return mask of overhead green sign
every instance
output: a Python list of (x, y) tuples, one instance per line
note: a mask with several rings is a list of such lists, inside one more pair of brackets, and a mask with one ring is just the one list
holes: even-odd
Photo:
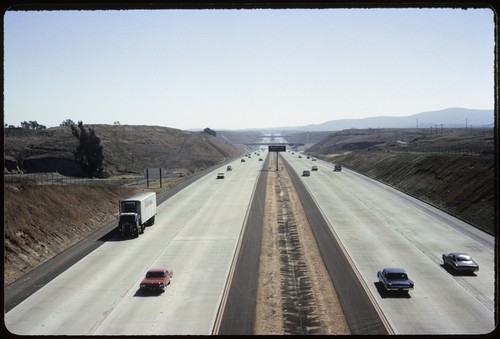
[(286, 150), (286, 146), (284, 145), (278, 145), (280, 146), (275, 145), (273, 146), (269, 146), (269, 151), (272, 152), (285, 152)]

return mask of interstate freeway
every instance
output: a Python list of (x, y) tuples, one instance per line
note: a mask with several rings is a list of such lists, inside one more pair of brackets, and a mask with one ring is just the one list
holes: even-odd
[[(258, 179), (265, 175), (264, 162), (253, 157), (242, 164), (238, 159), (232, 162), (233, 171), (227, 172), (224, 180), (215, 179), (217, 172), (225, 169), (225, 165), (212, 171), (175, 193), (158, 206), (156, 223), (137, 239), (123, 240), (113, 234), (99, 240), (99, 246), (27, 296), (6, 306), (13, 288), (6, 288), (5, 327), (12, 333), (25, 335), (172, 334), (212, 334), (223, 316), (222, 304), (230, 305), (228, 290), (231, 281), (248, 222), (260, 207), (252, 203), (258, 195)], [(337, 281), (339, 297), (347, 304), (364, 292), (383, 317), (392, 334), (482, 334), (491, 332), (495, 326), (495, 294), (494, 239), (462, 222), (385, 186), (345, 169), (341, 172), (333, 172), (330, 164), (318, 160), (314, 163), (320, 169), (309, 177), (301, 177), (302, 170), (309, 169), (314, 162), (287, 152), (282, 154), (296, 180), (300, 180), (341, 246), (359, 281), (360, 289), (342, 285), (342, 280)], [(387, 266), (401, 266), (407, 269), (416, 286), (408, 298), (387, 296), (376, 283), (376, 270)], [(138, 286), (146, 270), (153, 266), (166, 266), (175, 270), (172, 283), (161, 296), (148, 296), (140, 293)], [(482, 269), (475, 275), (461, 276), (453, 275), (441, 266), (440, 253), (454, 250), (468, 251), (479, 263)], [(251, 277), (255, 266), (245, 268)], [(361, 333), (369, 333), (369, 329), (361, 327)], [(249, 243), (258, 246), (256, 238)], [(231, 324), (224, 331), (231, 333)]]

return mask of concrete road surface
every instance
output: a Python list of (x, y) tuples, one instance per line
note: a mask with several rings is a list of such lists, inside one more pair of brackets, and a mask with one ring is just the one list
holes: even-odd
[[(118, 236), (113, 238), (71, 267), (6, 314), (4, 323), (10, 332), (21, 335), (155, 335), (207, 335), (211, 334), (234, 254), (247, 214), (256, 182), (263, 164), (254, 157), (241, 164), (240, 159), (231, 163), (233, 170), (226, 172), (225, 164), (184, 189), (159, 206), (155, 224), (146, 228), (145, 233), (134, 239), (122, 239)], [(150, 267), (164, 267), (173, 268), (174, 274), (171, 284), (160, 294), (145, 294), (139, 290), (140, 282)], [(216, 173), (222, 171), (227, 173), (224, 179), (216, 179)]]
[[(396, 334), (487, 334), (495, 328), (495, 303), (494, 238), (441, 211), (381, 184), (368, 179), (344, 168), (341, 172), (333, 172), (333, 164), (318, 160), (314, 161), (288, 152), (282, 154), (300, 176), (304, 169), (311, 169), (313, 165), (318, 166), (318, 171), (311, 171), (311, 177), (300, 177), (314, 198), (359, 272), (367, 289), (374, 297)], [(377, 271), (385, 267), (401, 267), (406, 269), (415, 286), (408, 296), (388, 294), (378, 285)], [(465, 250), (480, 264), (480, 272), (470, 275), (455, 275), (442, 267), (441, 253)]]

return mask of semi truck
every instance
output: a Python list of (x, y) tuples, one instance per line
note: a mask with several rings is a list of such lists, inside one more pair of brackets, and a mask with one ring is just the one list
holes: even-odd
[(122, 237), (129, 236), (137, 237), (144, 232), (145, 226), (149, 226), (154, 224), (156, 213), (156, 192), (140, 192), (142, 193), (137, 193), (126, 199), (119, 201), (119, 218), (118, 229)]

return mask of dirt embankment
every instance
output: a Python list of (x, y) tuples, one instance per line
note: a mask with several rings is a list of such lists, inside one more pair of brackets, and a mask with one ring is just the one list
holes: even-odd
[[(165, 168), (168, 172), (181, 171), (192, 174), (230, 158), (238, 157), (242, 153), (238, 148), (221, 138), (200, 132), (194, 132), (158, 126), (101, 125), (84, 125), (85, 129), (93, 129), (103, 148), (105, 176), (117, 176), (131, 173), (142, 174), (146, 168)], [(44, 130), (5, 129), (4, 144), (4, 173), (18, 173), (58, 172), (66, 176), (73, 176), (77, 177), (82, 175), (80, 165), (74, 161), (73, 154), (79, 143), (72, 134), (70, 127), (54, 127)]]
[(380, 181), (445, 211), (491, 234), (495, 234), (496, 229), (495, 211), (498, 207), (495, 197), (495, 165), (497, 160), (495, 156), (495, 130), (486, 128), (466, 129), (444, 129), (431, 131), (421, 128), (405, 129), (383, 128), (381, 129), (350, 129), (332, 133), (308, 149), (309, 154), (344, 166), (357, 172)]
[[(6, 185), (4, 189), (4, 285), (8, 285), (29, 271), (103, 226), (117, 218), (117, 201), (133, 192), (132, 188), (118, 187), (53, 186), (14, 186)], [(496, 204), (494, 189), (494, 157), (452, 156), (429, 156), (366, 151), (324, 157), (331, 161), (388, 184), (400, 190), (438, 207), (494, 235), (496, 226), (495, 212)]]
[(117, 218), (118, 214), (118, 200), (125, 198), (134, 192), (134, 189), (122, 187), (52, 186), (13, 186), (7, 185), (4, 190), (4, 286), (8, 285), (34, 268), (78, 242)]
[[(4, 189), (4, 284), (7, 285), (35, 267), (92, 233), (103, 225), (116, 219), (117, 215), (117, 201), (129, 195), (134, 189), (122, 187), (46, 186), (14, 186), (6, 185)], [(341, 163), (346, 167), (383, 182), (446, 211), (487, 232), (494, 235), (496, 231), (495, 209), (496, 205), (494, 181), (494, 157), (456, 156), (433, 156), (367, 151), (339, 155), (321, 156), (334, 163)]]
[(401, 191), (439, 208), (489, 233), (494, 235), (496, 231), (495, 209), (496, 205), (495, 192), (495, 169), (493, 156), (451, 155), (441, 155), (397, 154), (389, 152), (371, 151), (358, 151), (347, 154), (324, 156), (322, 157), (333, 163), (339, 163), (348, 168), (394, 187)]

